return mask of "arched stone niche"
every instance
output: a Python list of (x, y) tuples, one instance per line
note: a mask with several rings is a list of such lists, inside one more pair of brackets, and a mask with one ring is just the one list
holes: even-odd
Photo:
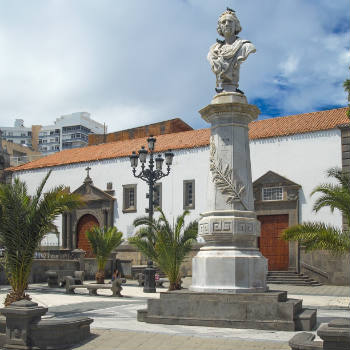
[(82, 185), (72, 193), (80, 194), (85, 204), (80, 208), (67, 212), (62, 215), (62, 248), (67, 249), (77, 249), (77, 226), (79, 221), (84, 215), (89, 214), (96, 218), (100, 227), (109, 226), (113, 226), (114, 220), (114, 204), (115, 198), (104, 191), (94, 186), (92, 180), (88, 174)]

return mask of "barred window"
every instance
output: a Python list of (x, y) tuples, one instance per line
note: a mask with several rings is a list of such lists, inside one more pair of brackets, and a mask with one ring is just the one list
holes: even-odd
[(154, 187), (155, 191), (154, 189), (153, 197), (154, 201), (154, 206), (155, 208), (158, 207), (162, 208), (162, 183), (156, 183)]
[(195, 180), (184, 180), (183, 183), (183, 208), (186, 209), (195, 209)]
[(136, 184), (131, 184), (133, 185), (123, 185), (123, 212), (136, 212), (137, 209), (136, 204)]
[(263, 196), (262, 196), (264, 201), (268, 201), (281, 200), (283, 199), (283, 191), (282, 187), (270, 187), (266, 188), (263, 188)]

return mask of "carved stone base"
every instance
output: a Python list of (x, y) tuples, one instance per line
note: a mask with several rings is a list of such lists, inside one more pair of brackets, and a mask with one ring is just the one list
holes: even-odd
[(254, 211), (225, 210), (217, 211), (203, 213), (199, 225), (199, 234), (206, 241), (207, 246), (202, 247), (196, 257), (192, 258), (192, 285), (190, 290), (199, 292), (238, 293), (264, 292), (268, 289), (266, 285), (267, 267), (267, 259), (263, 257), (257, 247), (257, 238), (260, 234), (260, 223), (256, 218)]
[(192, 285), (190, 288), (191, 291), (203, 292), (232, 293), (241, 293), (264, 292), (269, 289), (266, 285), (267, 265), (267, 261), (256, 248), (240, 248), (230, 247), (206, 246), (201, 249), (197, 255), (192, 261)]
[(200, 214), (202, 217), (199, 222), (199, 234), (205, 241), (209, 245), (224, 245), (248, 248), (256, 248), (257, 237), (260, 236), (260, 223), (256, 218), (255, 212), (251, 211), (227, 210), (219, 210), (215, 211)]

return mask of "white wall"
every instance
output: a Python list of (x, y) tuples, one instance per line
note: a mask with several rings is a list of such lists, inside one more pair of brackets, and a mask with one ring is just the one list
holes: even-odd
[[(116, 200), (115, 215), (115, 224), (124, 234), (125, 238), (134, 232), (134, 228), (132, 224), (135, 218), (146, 215), (145, 210), (148, 206), (148, 200), (145, 196), (148, 191), (148, 186), (141, 180), (133, 177), (131, 168), (129, 158), (124, 158), (105, 160), (96, 162), (73, 164), (68, 166), (54, 167), (45, 188), (49, 189), (57, 185), (62, 184), (70, 186), (71, 192), (81, 186), (86, 176), (86, 171), (84, 170), (87, 166), (91, 166), (90, 176), (95, 186), (103, 190), (106, 189), (107, 182), (112, 182)], [(195, 209), (190, 211), (191, 213), (188, 218), (188, 222), (199, 218), (199, 213), (205, 211), (206, 207), (206, 194), (208, 167), (208, 163), (209, 147), (201, 148), (173, 151), (175, 155), (170, 175), (160, 180), (162, 183), (162, 207), (164, 211), (169, 219), (175, 218), (183, 212), (183, 180), (188, 180), (195, 179)], [(123, 185), (128, 184), (137, 184), (137, 213), (122, 213), (123, 197)], [(49, 169), (35, 169), (37, 170), (22, 172), (17, 174), (21, 180), (26, 182), (31, 193), (33, 193)], [(55, 222), (61, 233), (61, 217)], [(52, 236), (53, 243), (57, 243), (57, 238)], [(44, 243), (47, 242), (49, 238), (45, 238)], [(62, 243), (62, 236), (60, 240)]]
[[(252, 140), (250, 145), (253, 181), (271, 170), (301, 185), (300, 198), (300, 221), (317, 220), (341, 226), (341, 217), (339, 213), (331, 214), (328, 209), (323, 209), (316, 215), (312, 210), (314, 199), (309, 197), (313, 188), (321, 183), (330, 181), (326, 176), (326, 170), (335, 166), (341, 166), (341, 139), (340, 130), (330, 130), (318, 132), (275, 138)], [(145, 210), (148, 206), (148, 200), (145, 196), (148, 191), (147, 185), (142, 181), (133, 177), (128, 156), (127, 158), (123, 158), (76, 164), (62, 167), (54, 167), (46, 188), (52, 187), (59, 184), (66, 184), (73, 191), (81, 185), (86, 175), (85, 167), (91, 166), (90, 175), (96, 187), (105, 190), (107, 182), (112, 182), (116, 200), (115, 217), (115, 224), (124, 234), (124, 238), (134, 233), (132, 222), (137, 217), (146, 215)], [(207, 210), (207, 186), (209, 166), (209, 147), (196, 148), (174, 151), (175, 155), (170, 175), (162, 179), (162, 206), (164, 211), (169, 219), (174, 218), (183, 212), (183, 180), (190, 180), (195, 179), (195, 209), (191, 211), (190, 220), (199, 219), (199, 214)], [(122, 211), (123, 195), (123, 184), (137, 184), (137, 213), (124, 213)], [(25, 181), (33, 192), (49, 169), (38, 169), (19, 173), (20, 178)], [(57, 220), (58, 227), (61, 231), (61, 220)]]
[(317, 215), (312, 211), (312, 207), (317, 196), (315, 195), (310, 198), (310, 194), (315, 187), (323, 182), (332, 182), (326, 175), (327, 169), (336, 166), (341, 167), (341, 132), (338, 128), (333, 130), (321, 131), (275, 138), (251, 140), (250, 145), (252, 168), (252, 175), (253, 181), (263, 175), (269, 170), (273, 171), (302, 186), (302, 189), (299, 194), (300, 198), (300, 221), (313, 221), (317, 220), (328, 223), (341, 226), (341, 217), (340, 213), (331, 214), (330, 210), (322, 209)]

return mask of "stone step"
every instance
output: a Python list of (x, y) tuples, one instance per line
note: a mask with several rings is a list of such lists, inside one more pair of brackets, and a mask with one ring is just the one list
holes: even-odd
[(267, 276), (268, 279), (273, 280), (284, 278), (284, 279), (295, 280), (310, 280), (310, 278), (306, 276)]
[(267, 283), (274, 284), (288, 284), (304, 286), (318, 286), (322, 284), (310, 278), (306, 275), (302, 274), (299, 274), (294, 271), (269, 271), (267, 277)]
[(305, 286), (319, 286), (322, 284), (313, 284), (306, 282), (294, 282), (294, 283), (289, 281), (285, 281), (271, 282), (268, 281), (268, 284), (274, 284), (279, 285), (277, 284), (284, 285), (288, 285)]
[(268, 275), (275, 276), (284, 275), (295, 276), (299, 276), (303, 274), (301, 273), (299, 274), (295, 272), (291, 271), (270, 271), (269, 270)]
[(283, 278), (269, 278), (266, 280), (270, 283), (282, 281), (288, 281), (292, 283), (295, 282), (303, 282), (312, 284), (314, 282), (319, 283), (311, 279), (299, 279)]
[(311, 309), (303, 308), (300, 313), (297, 314), (294, 320), (295, 324), (296, 330), (301, 331), (308, 331), (313, 329), (313, 328), (316, 324), (317, 310), (315, 309)]

